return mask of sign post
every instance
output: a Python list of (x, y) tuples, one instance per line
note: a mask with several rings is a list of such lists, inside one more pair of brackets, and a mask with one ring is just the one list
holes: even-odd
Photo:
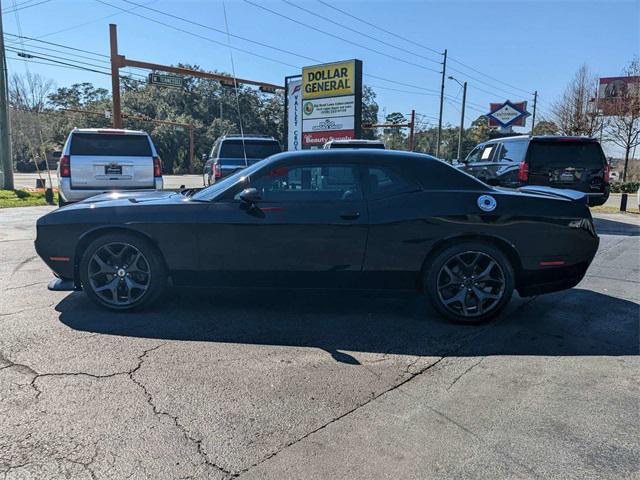
[(305, 67), (302, 72), (302, 148), (321, 148), (323, 144), (330, 140), (359, 138), (361, 134), (362, 102), (362, 62), (356, 59), (345, 61)]
[(285, 132), (285, 144), (288, 151), (302, 150), (302, 79), (301, 75), (285, 77), (285, 123), (286, 127)]

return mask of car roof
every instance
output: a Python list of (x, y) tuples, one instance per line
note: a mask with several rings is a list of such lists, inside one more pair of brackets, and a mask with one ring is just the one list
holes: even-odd
[(478, 145), (483, 145), (499, 143), (505, 141), (534, 141), (557, 142), (568, 142), (572, 141), (579, 142), (595, 142), (598, 140), (594, 137), (582, 136), (573, 136), (551, 135), (538, 135), (534, 136), (528, 135), (517, 135), (515, 136), (503, 137), (491, 139), (481, 143)]
[(320, 149), (297, 151), (283, 152), (268, 157), (267, 162), (272, 163), (288, 160), (292, 158), (302, 159), (306, 161), (338, 161), (346, 163), (351, 162), (359, 162), (373, 159), (387, 163), (395, 163), (408, 160), (419, 161), (441, 161), (436, 158), (427, 154), (395, 150), (370, 149), (354, 148), (346, 148), (342, 149)]
[(376, 144), (374, 145), (384, 144), (381, 140), (359, 139), (332, 139), (325, 143), (349, 144)]
[(275, 138), (271, 136), (251, 135), (240, 136), (240, 135), (234, 136), (236, 135), (226, 135), (220, 138), (221, 141), (233, 140), (256, 141), (265, 141), (278, 142)]
[(148, 135), (148, 133), (144, 131), (138, 130), (119, 129), (109, 128), (74, 128), (71, 133), (74, 134), (108, 134), (131, 135)]

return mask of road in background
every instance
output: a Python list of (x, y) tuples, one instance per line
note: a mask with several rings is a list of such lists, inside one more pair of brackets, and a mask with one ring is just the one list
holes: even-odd
[[(203, 177), (200, 175), (164, 175), (164, 188), (170, 190), (178, 189), (182, 184), (187, 188), (195, 188), (203, 186)], [(33, 173), (26, 174), (22, 173), (14, 173), (15, 189), (30, 188), (35, 188), (36, 180), (39, 178), (37, 174)], [(605, 205), (611, 207), (619, 208), (621, 195), (619, 194), (611, 194)], [(638, 209), (636, 194), (630, 194), (628, 198), (628, 209), (635, 211)], [(54, 172), (52, 172), (52, 178), (55, 189), (57, 187), (57, 179)], [(46, 178), (48, 183), (48, 177), (43, 174), (43, 178)]]
[[(164, 175), (164, 188), (170, 190), (177, 189), (184, 185), (185, 188), (195, 188), (203, 186), (203, 175)], [(15, 173), (14, 175), (15, 189), (36, 188), (36, 180), (40, 178), (37, 173)], [(52, 171), (51, 176), (54, 188), (58, 188), (58, 183), (56, 173)], [(43, 172), (42, 178), (46, 180), (48, 186), (49, 184), (49, 179), (47, 174)]]
[(516, 298), (498, 320), (481, 326), (452, 325), (441, 320), (418, 295), (336, 292), (168, 291), (163, 305), (148, 312), (115, 314), (96, 307), (82, 293), (50, 292), (45, 287), (53, 276), (34, 252), (35, 220), (52, 207), (0, 209), (0, 322), (0, 471), (7, 478), (187, 478), (336, 479), (511, 478), (616, 479), (637, 477), (640, 464), (640, 362), (639, 358), (640, 232), (638, 216), (596, 215), (602, 245), (585, 279), (572, 290), (526, 299)]

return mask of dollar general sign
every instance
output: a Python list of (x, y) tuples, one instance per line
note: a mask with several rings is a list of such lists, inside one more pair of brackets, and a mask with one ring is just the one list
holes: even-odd
[(307, 67), (303, 67), (303, 99), (307, 99), (323, 97), (329, 97), (354, 94), (356, 87), (356, 75), (355, 60), (341, 62)]

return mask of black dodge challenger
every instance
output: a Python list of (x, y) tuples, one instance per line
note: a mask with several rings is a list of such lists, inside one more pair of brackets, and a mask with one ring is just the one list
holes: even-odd
[(524, 297), (573, 287), (582, 279), (600, 244), (583, 193), (537, 186), (511, 190), (490, 186), (430, 156), (396, 151), (344, 149), (285, 153), (272, 156), (201, 191), (165, 192), (124, 192), (99, 195), (49, 213), (37, 221), (36, 251), (58, 277), (48, 288), (62, 290), (83, 290), (94, 302), (114, 310), (127, 310), (147, 306), (158, 300), (168, 286), (227, 287), (296, 287), (422, 290), (439, 313), (453, 321), (479, 322), (495, 316), (509, 301), (515, 288)]

